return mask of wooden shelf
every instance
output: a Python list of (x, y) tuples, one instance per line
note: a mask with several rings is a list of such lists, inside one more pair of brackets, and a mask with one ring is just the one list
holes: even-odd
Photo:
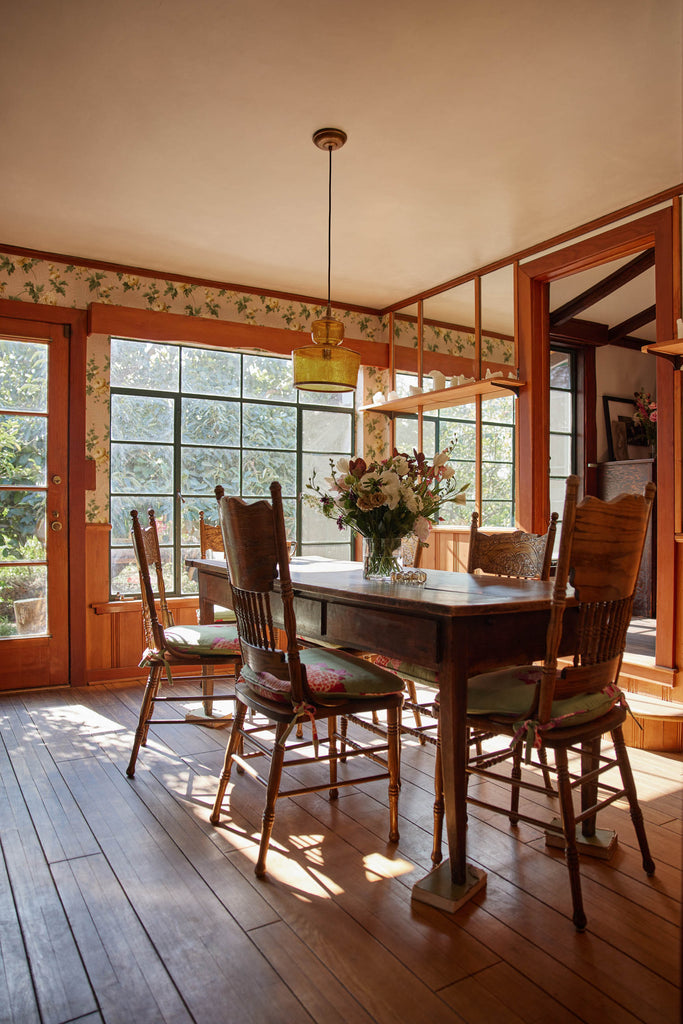
[(683, 338), (677, 338), (669, 341), (646, 345), (642, 347), (641, 351), (663, 357), (669, 359), (674, 365), (675, 369), (681, 369), (683, 357)]
[(454, 387), (425, 392), (394, 400), (360, 407), (358, 412), (413, 413), (420, 408), (426, 410), (442, 408), (448, 408), (467, 403), (477, 396), (487, 399), (499, 397), (501, 390), (508, 390), (516, 394), (526, 383), (509, 377), (482, 380)]

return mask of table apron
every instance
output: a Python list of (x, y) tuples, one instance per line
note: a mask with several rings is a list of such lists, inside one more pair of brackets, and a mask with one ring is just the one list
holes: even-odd
[[(304, 637), (350, 648), (371, 651), (436, 670), (442, 665), (449, 631), (467, 640), (467, 675), (499, 667), (502, 659), (507, 663), (531, 662), (543, 657), (548, 617), (548, 610), (494, 614), (486, 616), (441, 616), (409, 614), (373, 608), (366, 603), (357, 604), (313, 598), (294, 593), (294, 604), (298, 634)], [(281, 602), (278, 593), (272, 593), (271, 601), (274, 624), (282, 626)]]

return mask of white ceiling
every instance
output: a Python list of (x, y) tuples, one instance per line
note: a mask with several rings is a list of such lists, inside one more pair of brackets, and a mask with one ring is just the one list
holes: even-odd
[(3, 5), (0, 60), (1, 128), (0, 243), (313, 296), (325, 295), (327, 158), (311, 141), (313, 130), (330, 124), (347, 130), (349, 141), (333, 158), (333, 299), (380, 308), (683, 181), (681, 0), (469, 0), (161, 0), (24, 0)]

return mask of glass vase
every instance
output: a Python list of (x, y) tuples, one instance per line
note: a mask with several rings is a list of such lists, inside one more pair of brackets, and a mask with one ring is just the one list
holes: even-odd
[(393, 574), (400, 573), (402, 568), (401, 555), (402, 537), (364, 537), (363, 568), (364, 579), (390, 581)]

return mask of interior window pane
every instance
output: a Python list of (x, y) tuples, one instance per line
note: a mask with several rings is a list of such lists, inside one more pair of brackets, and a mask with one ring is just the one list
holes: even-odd
[(2, 561), (39, 561), (45, 559), (46, 503), (46, 491), (39, 491), (8, 490), (0, 492), (0, 549)]
[[(418, 448), (418, 422), (416, 417), (396, 417), (395, 443), (398, 450), (410, 454)], [(423, 442), (422, 449), (424, 454), (430, 459), (434, 457), (436, 446), (436, 421), (425, 418), (423, 422)]]
[(566, 391), (550, 390), (550, 429), (556, 431), (565, 431), (570, 432), (572, 428), (572, 396), (571, 392)]
[(130, 512), (134, 509), (138, 511), (139, 520), (144, 526), (147, 522), (147, 511), (150, 506), (154, 509), (161, 543), (168, 543), (172, 542), (172, 532), (168, 524), (172, 523), (173, 509), (173, 500), (170, 496), (150, 495), (137, 495), (112, 496), (110, 505), (111, 533), (111, 545), (125, 545), (130, 544), (130, 534), (132, 522)]
[(513, 470), (512, 465), (503, 463), (482, 463), (482, 496), (484, 501), (492, 499), (510, 500), (512, 498)]
[(47, 633), (47, 567), (43, 565), (32, 565), (28, 566), (0, 566), (0, 637), (41, 635)]
[(181, 438), (183, 443), (238, 446), (240, 442), (240, 405), (235, 402), (182, 398), (182, 427)]
[(240, 464), (239, 451), (235, 449), (187, 447), (181, 448), (181, 488), (183, 495), (209, 495), (219, 483), (228, 494), (239, 494), (239, 470)]
[(0, 409), (41, 413), (47, 412), (48, 362), (48, 346), (42, 343), (24, 342), (0, 338)]
[(179, 381), (179, 350), (177, 346), (111, 338), (110, 386), (118, 387), (148, 391), (174, 391), (178, 389)]
[(45, 486), (47, 481), (47, 421), (44, 417), (13, 415), (0, 415), (0, 484), (11, 485)]
[(151, 438), (173, 442), (174, 402), (172, 398), (166, 398), (131, 395), (113, 394), (111, 398), (111, 439), (117, 441), (145, 441)]
[(509, 427), (494, 426), (482, 424), (482, 460), (490, 462), (511, 462), (513, 457), (513, 430)]
[(514, 516), (509, 502), (482, 501), (482, 527), (491, 527), (495, 526), (508, 527), (514, 525)]
[(276, 405), (257, 405), (245, 404), (243, 408), (243, 436), (251, 447), (257, 447), (283, 449), (295, 449), (297, 436), (297, 420), (295, 411), (290, 406)]
[(350, 416), (317, 410), (304, 410), (302, 416), (302, 450), (335, 450), (350, 451), (352, 422)]
[(568, 476), (572, 471), (572, 440), (570, 436), (564, 435), (550, 434), (550, 465), (551, 471), (554, 476)]
[(269, 496), (269, 486), (272, 481), (276, 480), (280, 482), (283, 494), (289, 496), (294, 496), (296, 492), (296, 452), (260, 451), (245, 448), (243, 452), (242, 495)]
[(550, 356), (550, 386), (553, 388), (558, 388), (570, 390), (572, 386), (572, 373), (571, 358), (569, 353), (557, 351), (551, 351)]
[(486, 422), (506, 424), (514, 424), (515, 416), (515, 400), (513, 395), (502, 395), (501, 397), (488, 400), (482, 403), (482, 421)]
[(292, 384), (290, 360), (276, 358), (264, 356), (243, 355), (243, 397), (273, 401), (283, 401), (291, 403), (295, 403), (297, 399), (297, 393)]
[(232, 397), (239, 397), (241, 368), (239, 354), (221, 351), (187, 347), (182, 349), (182, 390), (189, 393)]
[(146, 493), (173, 493), (173, 448), (169, 445), (112, 443), (111, 448), (111, 492), (135, 494)]

